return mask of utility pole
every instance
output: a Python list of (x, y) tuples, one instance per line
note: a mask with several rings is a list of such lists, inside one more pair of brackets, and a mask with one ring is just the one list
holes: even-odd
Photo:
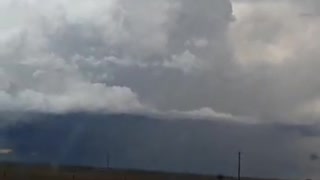
[(106, 158), (106, 165), (108, 170), (110, 168), (109, 164), (110, 166), (109, 162), (110, 164), (110, 160), (109, 151), (107, 151)]
[(238, 180), (242, 179), (241, 178), (241, 152), (238, 152)]

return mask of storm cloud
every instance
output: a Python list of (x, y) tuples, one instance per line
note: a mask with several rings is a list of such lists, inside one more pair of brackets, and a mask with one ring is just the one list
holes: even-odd
[[(255, 167), (263, 162), (271, 167), (286, 166), (286, 170), (271, 169), (270, 175), (291, 176), (291, 169), (299, 170), (299, 174), (318, 177), (316, 160), (311, 163), (310, 159), (318, 159), (319, 140), (320, 90), (319, 68), (320, 44), (316, 36), (320, 33), (320, 4), (318, 0), (299, 1), (279, 0), (163, 0), (159, 1), (141, 0), (110, 0), (106, 1), (94, 0), (0, 0), (0, 112), (2, 119), (14, 122), (25, 118), (25, 112), (30, 119), (36, 117), (32, 113), (50, 113), (64, 115), (77, 112), (99, 114), (121, 113), (145, 115), (165, 119), (205, 119), (238, 122), (232, 130), (225, 126), (212, 134), (208, 132), (198, 139), (203, 139), (214, 136), (222, 150), (216, 153), (225, 158), (225, 148), (257, 150), (247, 157), (251, 167)], [(191, 127), (182, 130), (177, 134), (186, 132), (191, 141), (193, 136)], [(168, 139), (157, 137), (153, 141), (163, 141), (164, 149)], [(243, 139), (232, 134), (239, 127)], [(268, 174), (258, 168), (252, 175)], [(269, 148), (277, 138), (275, 149)], [(211, 142), (203, 141), (204, 146)], [(258, 155), (263, 153), (267, 159)], [(176, 135), (174, 127), (172, 137)], [(147, 131), (148, 127), (140, 126)], [(232, 135), (228, 140), (228, 133)], [(293, 161), (294, 167), (290, 166)]]
[(33, 111), (63, 113), (78, 111), (140, 113), (167, 113), (177, 112), (181, 113), (209, 111), (232, 116), (237, 120), (247, 118), (257, 122), (311, 123), (317, 122), (319, 103), (318, 56), (320, 46), (314, 36), (320, 31), (318, 18), (317, 1), (309, 1), (305, 4), (298, 1), (246, 1), (204, 0), (197, 2), (189, 0), (166, 0), (154, 2), (141, 0), (133, 2), (125, 0), (95, 1), (81, 1), (65, 0), (45, 2), (35, 0), (31, 1), (2, 1), (0, 5), (2, 12), (0, 47), (1, 45), (0, 92), (1, 109), (5, 111)]

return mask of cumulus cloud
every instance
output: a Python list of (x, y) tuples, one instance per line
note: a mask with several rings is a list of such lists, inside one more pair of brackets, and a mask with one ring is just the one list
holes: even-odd
[[(129, 87), (123, 86), (110, 86), (101, 82), (95, 82), (93, 78), (88, 75), (92, 69), (85, 69), (74, 60), (78, 53), (86, 53), (81, 51), (87, 49), (93, 50), (95, 49), (85, 42), (86, 40), (93, 41), (90, 29), (94, 29), (102, 21), (107, 21), (111, 13), (114, 2), (110, 1), (106, 2), (95, 1), (90, 3), (83, 1), (73, 7), (74, 1), (49, 1), (45, 3), (38, 1), (3, 1), (1, 5), (2, 11), (6, 17), (10, 17), (13, 19), (2, 21), (1, 39), (0, 43), (1, 49), (0, 55), (1, 59), (1, 77), (0, 102), (2, 111), (35, 111), (61, 113), (76, 111), (127, 112), (125, 113), (140, 111), (145, 108), (141, 103), (137, 94), (132, 91)], [(89, 23), (80, 30), (76, 28), (72, 30), (73, 24)], [(81, 38), (73, 37), (71, 30), (81, 31)], [(71, 49), (77, 46), (77, 42), (72, 40), (78, 40), (84, 42), (78, 42), (79, 49)], [(59, 42), (59, 35), (68, 37)], [(94, 23), (89, 24), (90, 19), (97, 19)], [(101, 15), (107, 15), (102, 18), (97, 18)], [(101, 78), (106, 77), (106, 71), (105, 73)], [(61, 50), (58, 46), (62, 46)], [(69, 49), (65, 49), (68, 45)]]
[(182, 71), (187, 73), (195, 69), (201, 69), (201, 65), (199, 61), (197, 60), (195, 55), (191, 53), (188, 50), (179, 55), (173, 55), (171, 61), (166, 61), (162, 64), (166, 67), (170, 68), (174, 68), (181, 69)]
[[(317, 116), (317, 102), (319, 98), (318, 61), (320, 44), (315, 40), (315, 36), (320, 30), (318, 14), (319, 1), (309, 1), (305, 3), (298, 1), (249, 1), (203, 0), (196, 3), (191, 0), (135, 1), (123, 0), (99, 1), (51, 0), (44, 2), (38, 0), (18, 1), (6, 1), (1, 2), (0, 6), (2, 17), (11, 17), (1, 20), (0, 45), (0, 79), (1, 109), (6, 110), (24, 110), (52, 112), (87, 111), (123, 112), (151, 111), (168, 112), (177, 111), (185, 113), (194, 112), (205, 107), (215, 112), (219, 112), (237, 117), (247, 117), (265, 122), (293, 122), (306, 123), (300, 119), (315, 121)], [(300, 16), (304, 13), (312, 16)]]
[[(81, 1), (65, 0), (43, 2), (36, 0), (29, 1), (2, 1), (0, 5), (3, 17), (10, 17), (10, 19), (4, 19), (1, 24), (0, 53), (1, 60), (0, 81), (1, 110), (16, 111), (66, 112), (77, 111), (135, 112), (150, 109), (149, 105), (156, 107), (160, 104), (155, 101), (146, 102), (148, 98), (134, 86), (126, 83), (121, 83), (117, 75), (131, 68), (168, 70), (173, 72), (192, 73), (202, 69), (203, 60), (209, 65), (208, 58), (209, 54), (202, 53), (203, 49), (213, 48), (210, 39), (217, 35), (208, 28), (214, 27), (220, 34), (226, 26), (231, 12), (231, 6), (229, 2), (219, 1), (215, 2), (203, 1), (202, 7), (216, 5), (223, 8), (213, 14), (213, 20), (208, 9), (203, 13), (189, 1), (169, 1), (153, 2), (141, 0), (133, 3), (125, 0), (103, 1)], [(159, 89), (153, 89), (153, 93), (159, 93), (166, 99), (165, 94), (161, 94)], [(192, 22), (198, 22), (199, 28), (194, 28)], [(130, 81), (137, 81), (132, 78), (126, 78)], [(218, 55), (220, 50), (214, 50)], [(146, 82), (145, 86), (151, 86)], [(185, 32), (181, 30), (189, 29)]]

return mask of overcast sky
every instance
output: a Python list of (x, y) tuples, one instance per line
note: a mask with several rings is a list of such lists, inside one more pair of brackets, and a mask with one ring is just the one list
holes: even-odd
[[(49, 113), (90, 112), (154, 114), (164, 116), (176, 116), (213, 119), (220, 118), (230, 121), (257, 123), (306, 124), (318, 123), (320, 114), (320, 42), (317, 37), (320, 32), (320, 0), (232, 0), (163, 0), (159, 1), (141, 0), (16, 0), (0, 0), (0, 110), (14, 112), (42, 112)], [(297, 139), (308, 151), (315, 146), (314, 140)]]

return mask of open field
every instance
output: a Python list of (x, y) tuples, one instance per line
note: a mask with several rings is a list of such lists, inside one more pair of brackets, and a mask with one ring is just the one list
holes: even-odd
[[(56, 168), (48, 166), (42, 165), (23, 165), (8, 164), (4, 165), (0, 165), (0, 179), (7, 180), (74, 180), (72, 179), (79, 180), (219, 180), (217, 179), (231, 180), (236, 178), (227, 177), (219, 178), (216, 176), (211, 176), (188, 174), (169, 173), (159, 172), (142, 171), (132, 170), (101, 169), (84, 167), (70, 167)], [(255, 180), (257, 179), (251, 178), (242, 178), (242, 180)]]

